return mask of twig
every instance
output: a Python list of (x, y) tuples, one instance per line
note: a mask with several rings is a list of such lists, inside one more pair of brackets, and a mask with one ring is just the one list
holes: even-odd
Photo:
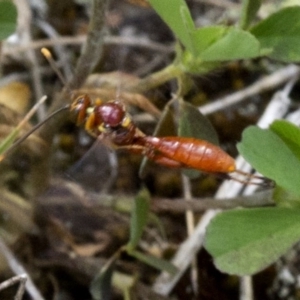
[[(21, 0), (13, 0), (18, 10), (18, 28), (19, 34), (23, 39), (26, 43), (30, 43), (32, 39), (31, 36), (31, 18), (32, 20), (31, 11), (29, 6), (29, 2)], [(42, 82), (40, 73), (40, 69), (38, 61), (36, 55), (32, 49), (28, 49), (28, 51), (26, 52), (28, 59), (32, 66), (31, 70), (32, 76), (35, 95), (35, 99), (40, 99), (43, 95)], [(45, 117), (46, 113), (44, 106), (39, 106), (37, 114), (40, 121)]]
[(269, 91), (283, 84), (296, 76), (299, 76), (300, 72), (300, 68), (295, 65), (289, 65), (270, 75), (264, 77), (260, 79), (250, 86), (242, 90), (225, 97), (221, 99), (218, 99), (213, 102), (203, 106), (199, 107), (199, 109), (204, 115), (210, 114), (237, 104), (248, 99), (250, 97), (264, 92)]
[(107, 8), (108, 0), (94, 0), (91, 11), (92, 11), (92, 14), (89, 26), (90, 28), (88, 33), (86, 42), (82, 50), (82, 52), (76, 66), (73, 78), (69, 81), (68, 87), (70, 90), (77, 89), (83, 84), (87, 77), (92, 71), (101, 57), (103, 47), (105, 31), (105, 15)]
[(27, 276), (26, 274), (22, 274), (13, 277), (1, 283), (0, 284), (0, 291), (1, 291), (17, 283), (19, 283), (19, 287), (16, 294), (14, 299), (17, 300), (22, 300), (25, 290), (25, 285), (27, 280)]
[(163, 64), (164, 63), (166, 63), (166, 55), (164, 54), (157, 54), (153, 59), (144, 65), (134, 71), (134, 74), (137, 76), (141, 77), (152, 72), (156, 67)]
[[(192, 197), (191, 188), (191, 184), (189, 179), (186, 175), (182, 174), (181, 176), (182, 178), (182, 182), (184, 197), (185, 202), (187, 202), (191, 201)], [(185, 213), (186, 217), (187, 230), (188, 236), (191, 235), (194, 229), (195, 222), (194, 217), (193, 211), (189, 209), (187, 209)]]
[(253, 291), (252, 278), (251, 276), (242, 276), (240, 279), (240, 300), (250, 300), (254, 299)]
[[(43, 47), (59, 46), (68, 45), (80, 45), (86, 42), (87, 36), (85, 35), (80, 35), (76, 36), (58, 36), (53, 38), (47, 39), (34, 40), (34, 41), (17, 46), (12, 47), (6, 43), (3, 51), (2, 55), (10, 55), (11, 53), (15, 53), (27, 51), (29, 49), (39, 49)], [(166, 54), (170, 54), (174, 52), (174, 44), (166, 45), (152, 41), (147, 39), (143, 39), (134, 37), (110, 36), (104, 36), (104, 44), (108, 45), (131, 46), (131, 47), (144, 48), (153, 51), (160, 52)]]
[[(0, 236), (0, 250), (1, 252), (5, 257), (11, 269), (15, 274), (20, 275), (27, 274), (26, 270), (24, 268), (4, 242)], [(34, 300), (42, 300), (44, 299), (37, 288), (36, 287), (30, 277), (27, 275), (26, 289), (27, 291), (31, 296)]]
[[(70, 78), (72, 74), (72, 72), (69, 60), (67, 48), (62, 45), (58, 44), (54, 44), (53, 46), (55, 46), (53, 48), (59, 58), (60, 62), (62, 62), (62, 67), (65, 79), (66, 78)], [(37, 24), (46, 34), (52, 38), (57, 38), (60, 36), (59, 35), (53, 27), (47, 22), (40, 20), (36, 20)]]
[(174, 44), (168, 45), (161, 44), (147, 39), (133, 37), (111, 36), (107, 36), (105, 39), (105, 44), (119, 45), (124, 46), (130, 46), (134, 47), (145, 48), (149, 50), (155, 51), (167, 54), (173, 53), (174, 51)]
[[(191, 263), (191, 267), (190, 274), (192, 286), (193, 291), (194, 295), (197, 295), (199, 290), (198, 285), (198, 277), (197, 259), (196, 255), (195, 255)], [(191, 185), (190, 180), (187, 176), (182, 173), (181, 175), (182, 181), (183, 190), (184, 198), (184, 202), (188, 203), (191, 201), (192, 197)], [(188, 236), (192, 235), (195, 228), (195, 218), (194, 213), (192, 210), (188, 209), (185, 213), (185, 217), (187, 226), (187, 230)]]
[(198, 213), (203, 212), (210, 209), (223, 209), (221, 210), (233, 209), (239, 207), (249, 208), (252, 207), (265, 206), (274, 205), (274, 202), (272, 200), (272, 195), (273, 191), (270, 189), (262, 192), (247, 196), (239, 196), (232, 199), (214, 199), (210, 198), (196, 199), (195, 198), (188, 201), (182, 201), (182, 199), (175, 200), (159, 199), (154, 199), (151, 204), (151, 209), (157, 213), (183, 213), (188, 210)]
[[(171, 213), (178, 214), (184, 214), (188, 209), (196, 213), (201, 213), (208, 210), (215, 209), (219, 209), (226, 210), (241, 207), (248, 208), (262, 206), (269, 206), (274, 205), (272, 198), (273, 190), (270, 189), (247, 196), (237, 196), (229, 199), (225, 198), (216, 199), (210, 198), (191, 198), (190, 201), (182, 201), (182, 198), (175, 199), (155, 198), (151, 200), (151, 210), (157, 214)], [(94, 193), (89, 193), (85, 191), (77, 184), (66, 181), (62, 184), (68, 186), (72, 193), (76, 194), (80, 198), (84, 198), (84, 201), (87, 201), (87, 205), (96, 210), (103, 209), (103, 206), (110, 207), (117, 211), (121, 209), (124, 212), (130, 213), (133, 199), (132, 196), (117, 196)], [(48, 204), (55, 205), (60, 204), (62, 200), (60, 199), (51, 198), (51, 202), (48, 201)], [(69, 205), (74, 205), (74, 202), (66, 203), (67, 199), (64, 199), (65, 203)]]
[(30, 110), (13, 130), (7, 137), (3, 139), (3, 140), (0, 144), (0, 153), (1, 151), (0, 157), (0, 161), (11, 152), (14, 148), (13, 143), (19, 134), (21, 129), (28, 123), (30, 119), (36, 112), (40, 106), (41, 105), (46, 101), (47, 97), (43, 96), (39, 101), (35, 103), (35, 104)]
[(126, 91), (138, 93), (141, 93), (152, 89), (163, 84), (164, 83), (181, 75), (183, 71), (177, 66), (173, 64), (171, 64), (165, 68), (142, 79), (136, 83), (127, 86)]

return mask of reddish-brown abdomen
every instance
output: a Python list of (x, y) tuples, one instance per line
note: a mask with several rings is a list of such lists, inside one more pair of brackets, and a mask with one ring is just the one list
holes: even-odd
[(219, 173), (227, 173), (235, 171), (235, 160), (220, 148), (204, 140), (200, 140), (192, 138), (180, 137), (145, 137), (145, 139), (148, 147), (159, 152), (160, 153), (169, 158), (179, 162), (185, 167), (192, 168), (206, 172)]

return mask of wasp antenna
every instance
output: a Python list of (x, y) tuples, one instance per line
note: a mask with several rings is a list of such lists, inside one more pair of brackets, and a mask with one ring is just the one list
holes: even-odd
[(46, 101), (47, 97), (48, 96), (43, 96), (30, 110), (21, 121), (17, 126), (16, 129), (18, 130), (22, 128), (29, 120), (41, 105)]
[[(38, 129), (50, 119), (54, 116), (65, 110), (70, 108), (70, 105), (67, 105), (60, 108), (49, 115), (42, 121), (34, 126), (34, 127), (25, 134), (14, 143), (5, 151), (1, 154), (0, 159), (0, 163), (3, 158), (4, 158), (9, 154), (18, 146), (25, 140), (34, 132)], [(20, 125), (16, 126), (19, 127), (19, 126)]]
[(0, 156), (0, 162), (4, 157), (3, 153), (7, 151), (7, 149), (9, 149), (12, 142), (13, 142), (20, 131), (33, 115), (37, 110), (39, 106), (43, 104), (46, 101), (47, 97), (45, 96), (43, 96), (30, 110), (24, 117), (17, 125), (8, 136), (6, 136), (2, 142), (0, 144), (0, 148), (2, 153)]
[(57, 75), (59, 79), (60, 79), (64, 86), (68, 86), (67, 85), (65, 78), (59, 69), (59, 68), (57, 64), (53, 58), (52, 54), (51, 53), (48, 49), (43, 47), (42, 49), (41, 47), (41, 52), (47, 60), (50, 65)]

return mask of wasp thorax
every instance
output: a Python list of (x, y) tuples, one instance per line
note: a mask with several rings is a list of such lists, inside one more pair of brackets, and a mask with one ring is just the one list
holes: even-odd
[(95, 107), (94, 109), (95, 119), (97, 124), (102, 124), (102, 122), (105, 127), (116, 127), (122, 124), (123, 119), (125, 115), (125, 112), (122, 106), (119, 104), (111, 102), (109, 102)]
[(114, 144), (122, 146), (123, 145), (131, 145), (133, 142), (136, 136), (136, 128), (132, 122), (126, 126), (115, 129), (114, 130), (112, 134), (112, 140)]

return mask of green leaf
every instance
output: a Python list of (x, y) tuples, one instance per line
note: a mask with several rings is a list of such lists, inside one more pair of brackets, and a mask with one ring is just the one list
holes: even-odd
[(17, 19), (17, 11), (15, 5), (10, 1), (5, 0), (1, 0), (0, 3), (0, 40), (7, 38), (7, 37), (15, 32)]
[(274, 50), (270, 55), (271, 58), (287, 62), (291, 62), (300, 61), (300, 7), (298, 6), (285, 8), (273, 14), (264, 20), (259, 23), (251, 29), (251, 33), (258, 39), (260, 43), (262, 48), (270, 48)]
[(258, 171), (267, 177), (274, 180), (278, 185), (296, 195), (300, 197), (300, 188), (299, 184), (300, 180), (300, 162), (298, 158), (289, 147), (277, 134), (270, 130), (264, 130), (254, 126), (251, 126), (243, 132), (241, 144), (240, 142), (237, 146), (239, 151), (250, 164)]
[(216, 216), (207, 228), (205, 247), (214, 258), (214, 262), (219, 269), (229, 274), (244, 275), (254, 274), (268, 266), (289, 249), (294, 244), (300, 239), (300, 209), (274, 208), (257, 208), (255, 209), (241, 209), (224, 212)]
[(155, 214), (154, 213), (150, 213), (149, 216), (149, 221), (151, 224), (152, 225), (157, 228), (158, 231), (162, 238), (162, 239), (167, 240), (166, 230), (165, 229), (164, 224), (163, 224), (161, 219)]
[[(178, 132), (178, 136), (189, 137), (193, 137), (202, 140), (208, 141), (213, 144), (217, 145), (219, 144), (218, 140), (218, 136), (214, 128), (210, 122), (205, 116), (201, 114), (198, 108), (180, 99), (179, 104)], [(202, 173), (195, 170), (189, 169), (184, 169), (183, 172), (185, 175), (191, 178), (196, 178)]]
[(261, 5), (261, 0), (243, 0), (242, 3), (242, 12), (240, 22), (240, 28), (245, 29), (250, 25)]
[(201, 28), (200, 28), (193, 31), (192, 36), (194, 42), (196, 46), (196, 54), (197, 56), (201, 56), (201, 52), (202, 54), (208, 47), (212, 45), (222, 38), (226, 33), (227, 29), (227, 27), (223, 26), (209, 26)]
[(200, 112), (198, 108), (191, 104), (180, 99), (179, 103), (179, 107), (178, 130), (178, 135), (186, 137), (193, 137), (199, 139), (208, 141), (213, 144), (218, 145), (219, 143), (217, 134), (214, 128), (209, 120)]
[(274, 190), (273, 193), (273, 199), (278, 207), (292, 208), (296, 208), (300, 209), (300, 196), (298, 196), (288, 191), (277, 185)]
[(128, 254), (149, 265), (159, 270), (168, 272), (169, 273), (172, 275), (176, 274), (177, 270), (177, 269), (174, 265), (167, 261), (163, 259), (158, 258), (153, 256), (146, 255), (138, 251), (134, 250), (135, 251), (129, 251)]
[(150, 203), (150, 196), (149, 192), (145, 189), (142, 189), (136, 197), (134, 203), (132, 211), (130, 226), (130, 239), (126, 247), (128, 251), (130, 251), (134, 249), (138, 244), (143, 232), (145, 226), (148, 220), (148, 215)]
[(91, 283), (90, 288), (90, 292), (94, 300), (103, 300), (110, 299), (111, 297), (111, 285), (112, 277), (115, 266), (115, 260), (111, 260), (111, 261), (102, 268), (101, 268), (100, 272), (96, 275)]
[(16, 127), (1, 141), (0, 146), (0, 155), (2, 154), (10, 148), (8, 147), (11, 147), (13, 143), (17, 138), (20, 133), (20, 128)]
[[(248, 32), (235, 28), (231, 27), (226, 30), (224, 35), (215, 42), (204, 51), (202, 53), (198, 52), (197, 53), (200, 59), (205, 62), (214, 61), (226, 61), (240, 59), (245, 59), (250, 58), (257, 57), (261, 55), (260, 50), (260, 45), (258, 40), (253, 35)], [(198, 30), (201, 31), (201, 29)]]
[(171, 29), (176, 36), (189, 51), (193, 54), (195, 53), (193, 41), (191, 35), (192, 31), (195, 29), (193, 20), (190, 14), (190, 12), (185, 1), (183, 0), (149, 0), (149, 2), (155, 10), (160, 16), (164, 21)]
[[(202, 62), (223, 61), (256, 57), (261, 54), (259, 42), (248, 32), (238, 29), (232, 27), (218, 26), (207, 27), (196, 29), (188, 8), (184, 0), (149, 0), (150, 3), (156, 11), (172, 30), (194, 59), (199, 68), (199, 66)], [(249, 5), (249, 11), (255, 10), (255, 5)], [(187, 62), (182, 64), (193, 66), (193, 63), (189, 64)]]
[(270, 129), (280, 137), (290, 149), (296, 157), (300, 160), (300, 129), (295, 125), (287, 121), (283, 120), (279, 120), (275, 121), (271, 124)]

